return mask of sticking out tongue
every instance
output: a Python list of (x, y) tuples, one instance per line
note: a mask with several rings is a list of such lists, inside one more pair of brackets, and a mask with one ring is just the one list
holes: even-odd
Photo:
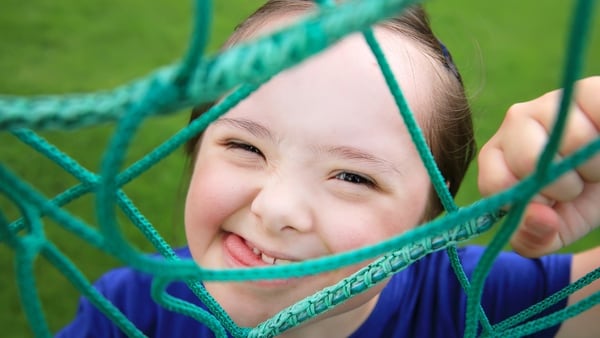
[(229, 233), (225, 235), (223, 242), (225, 252), (241, 264), (247, 266), (263, 266), (268, 265), (262, 261), (261, 257), (256, 255), (246, 244), (243, 238), (233, 233)]

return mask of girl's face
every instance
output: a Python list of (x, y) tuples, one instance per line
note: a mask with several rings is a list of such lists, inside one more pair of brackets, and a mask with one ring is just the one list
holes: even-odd
[[(361, 36), (351, 36), (328, 51), (276, 76), (251, 96), (211, 125), (205, 132), (197, 156), (186, 202), (185, 220), (188, 243), (195, 261), (205, 267), (225, 269), (297, 262), (342, 252), (376, 243), (414, 227), (418, 223), (426, 205), (429, 179), (373, 57)], [(206, 287), (239, 325), (253, 326), (299, 300), (354, 273), (360, 266), (351, 266), (323, 274), (284, 281), (229, 283), (207, 283)], [(415, 82), (421, 82), (406, 65), (418, 67), (420, 62), (414, 48), (389, 33), (377, 31), (384, 51), (394, 53), (391, 64), (410, 102), (418, 102)], [(376, 289), (347, 303), (338, 312), (348, 311), (364, 319), (375, 302)]]

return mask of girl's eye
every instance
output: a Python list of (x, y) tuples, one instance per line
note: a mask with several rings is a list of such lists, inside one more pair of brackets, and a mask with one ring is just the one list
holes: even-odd
[(256, 154), (264, 158), (264, 156), (260, 150), (256, 147), (250, 144), (235, 141), (231, 141), (226, 143), (227, 150), (228, 149), (239, 149), (248, 152)]
[(341, 172), (335, 176), (335, 178), (343, 181), (348, 182), (353, 184), (364, 185), (368, 187), (374, 187), (375, 183), (370, 179), (358, 174), (347, 172)]

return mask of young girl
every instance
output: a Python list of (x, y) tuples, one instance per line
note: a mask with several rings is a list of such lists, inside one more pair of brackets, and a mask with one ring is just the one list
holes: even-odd
[[(279, 74), (207, 128), (188, 148), (193, 159), (193, 171), (186, 202), (185, 219), (188, 248), (178, 251), (183, 258), (193, 258), (201, 266), (218, 269), (252, 267), (297, 262), (367, 246), (403, 232), (437, 216), (442, 208), (372, 53), (361, 35), (353, 34), (317, 56)], [(374, 31), (424, 133), (451, 192), (455, 194), (475, 151), (471, 118), (461, 79), (445, 47), (434, 37), (421, 7), (413, 7), (398, 17), (382, 22)], [(438, 337), (463, 336), (466, 298), (445, 253), (433, 253), (393, 277), (307, 323), (284, 333), (286, 337)], [(531, 205), (513, 242), (524, 255), (536, 256), (550, 252), (582, 236), (584, 231), (600, 222), (600, 216), (593, 202), (600, 198), (600, 157), (564, 177), (545, 191)], [(489, 274), (481, 305), (494, 324), (541, 300), (598, 266), (598, 250), (574, 255), (552, 255), (533, 260), (511, 253), (502, 253)], [(533, 162), (547, 138), (559, 93), (554, 92), (534, 101), (511, 108), (504, 124), (480, 153), (480, 186), (483, 193), (491, 194), (506, 188), (533, 171)], [(205, 287), (239, 326), (254, 327), (279, 311), (357, 271), (362, 264), (302, 278), (236, 283), (204, 283)], [(160, 307), (149, 296), (152, 277), (124, 267), (107, 273), (95, 286), (145, 334), (154, 337), (210, 337), (214, 334), (203, 324)], [(600, 125), (600, 103), (594, 93), (600, 90), (600, 78), (582, 80), (561, 154), (565, 156), (598, 136)], [(228, 46), (277, 30), (316, 9), (311, 1), (271, 0), (242, 24), (228, 41)], [(84, 298), (74, 321), (59, 333), (59, 337), (115, 337), (124, 335)], [(600, 326), (593, 321), (600, 313), (596, 308), (540, 335), (583, 336), (600, 334)], [(475, 246), (459, 249), (462, 266), (470, 275), (483, 250)], [(185, 284), (178, 282), (170, 284), (168, 294), (202, 306)], [(600, 287), (595, 285), (569, 298), (569, 304)], [(552, 306), (552, 311), (565, 307), (567, 300)], [(192, 119), (203, 113), (201, 109), (195, 109)]]

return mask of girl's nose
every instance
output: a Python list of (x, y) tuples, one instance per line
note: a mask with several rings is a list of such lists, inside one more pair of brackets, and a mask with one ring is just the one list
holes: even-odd
[(273, 175), (267, 179), (260, 188), (251, 205), (251, 210), (259, 219), (260, 223), (270, 232), (279, 232), (285, 230), (293, 230), (299, 232), (308, 232), (312, 230), (314, 220), (310, 204), (311, 197), (305, 184), (300, 180), (290, 177), (282, 177), (278, 175)]

